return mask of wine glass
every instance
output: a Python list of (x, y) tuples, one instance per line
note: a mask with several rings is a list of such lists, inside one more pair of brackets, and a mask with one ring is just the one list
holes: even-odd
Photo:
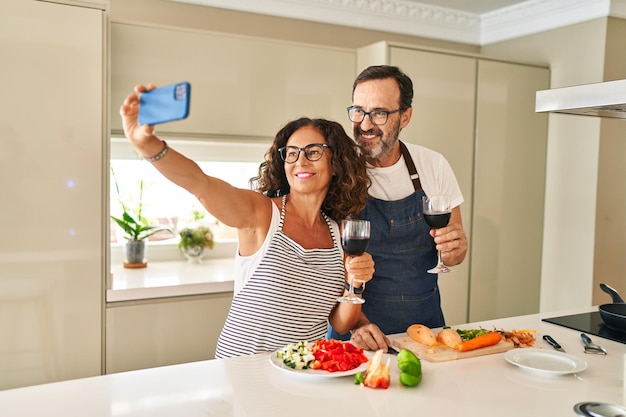
[[(424, 196), (422, 197), (423, 209), (424, 221), (432, 228), (438, 229), (447, 226), (451, 216), (451, 210), (450, 195), (437, 195), (432, 197)], [(438, 250), (438, 264), (433, 268), (428, 270), (427, 272), (435, 274), (440, 273), (445, 273), (453, 271), (452, 269), (445, 265), (441, 259), (441, 254)]]
[[(370, 237), (370, 222), (366, 220), (343, 219), (341, 225), (341, 242), (345, 253), (350, 257), (363, 255), (369, 243)], [(351, 274), (348, 281), (349, 283), (349, 289), (346, 295), (338, 298), (338, 301), (356, 304), (365, 303), (364, 299), (356, 297), (354, 292), (353, 279)]]

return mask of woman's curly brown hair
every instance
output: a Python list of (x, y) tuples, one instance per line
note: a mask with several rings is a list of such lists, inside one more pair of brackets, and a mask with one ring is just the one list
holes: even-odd
[(285, 173), (284, 162), (280, 155), (278, 149), (286, 145), (289, 138), (299, 129), (303, 127), (312, 127), (318, 130), (325, 138), (331, 154), (331, 161), (335, 174), (332, 178), (327, 195), (321, 208), (329, 217), (338, 222), (345, 218), (355, 217), (365, 208), (370, 182), (366, 170), (365, 158), (361, 153), (358, 146), (346, 133), (342, 126), (336, 122), (323, 119), (312, 119), (304, 117), (287, 123), (276, 135), (272, 145), (265, 155), (265, 161), (259, 166), (259, 174), (251, 180), (257, 190), (270, 197), (284, 196), (290, 192), (290, 187)]

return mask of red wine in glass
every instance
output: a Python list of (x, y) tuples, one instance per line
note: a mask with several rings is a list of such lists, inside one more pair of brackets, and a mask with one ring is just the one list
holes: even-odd
[[(369, 243), (370, 237), (370, 222), (366, 220), (360, 220), (344, 219), (341, 224), (341, 242), (345, 253), (349, 256), (359, 256), (364, 253)], [(349, 275), (349, 289), (347, 294), (338, 298), (338, 301), (356, 304), (360, 304), (365, 301), (361, 298), (357, 297), (354, 292), (353, 281), (353, 277)]]
[(369, 241), (369, 237), (352, 237), (348, 236), (346, 237), (342, 237), (342, 246), (346, 254), (350, 256), (359, 256), (363, 254), (367, 248)]
[(424, 213), (424, 218), (427, 224), (432, 228), (440, 228), (445, 227), (448, 223), (451, 216), (450, 211), (445, 213)]
[[(422, 197), (424, 219), (428, 226), (436, 229), (444, 227), (448, 225), (451, 215), (451, 208), (450, 197), (446, 195), (431, 196), (433, 197), (424, 196)], [(442, 262), (440, 250), (438, 252), (438, 264), (433, 268), (428, 270), (429, 273), (445, 273), (453, 271)]]

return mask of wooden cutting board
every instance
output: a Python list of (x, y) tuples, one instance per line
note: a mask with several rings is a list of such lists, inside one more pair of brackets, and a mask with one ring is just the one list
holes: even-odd
[(513, 348), (513, 343), (502, 341), (495, 345), (472, 350), (464, 352), (457, 351), (444, 345), (428, 346), (421, 344), (407, 336), (405, 337), (399, 337), (392, 340), (392, 345), (400, 349), (409, 349), (418, 356), (421, 360), (425, 360), (431, 362), (441, 362), (474, 357), (505, 352)]

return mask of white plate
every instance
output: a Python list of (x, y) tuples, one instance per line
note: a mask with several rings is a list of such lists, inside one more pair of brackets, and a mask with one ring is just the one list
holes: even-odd
[(347, 371), (330, 372), (323, 370), (317, 370), (309, 369), (297, 370), (287, 366), (284, 364), (282, 359), (276, 356), (278, 351), (272, 353), (269, 357), (270, 364), (276, 368), (291, 374), (305, 377), (328, 378), (333, 378), (353, 375), (359, 372), (364, 372), (367, 368), (369, 361), (362, 364), (357, 368)]
[(581, 372), (586, 369), (587, 363), (583, 360), (575, 356), (565, 353), (540, 349), (526, 348), (516, 348), (506, 352), (505, 357), (508, 362), (530, 372), (545, 376), (557, 376)]

